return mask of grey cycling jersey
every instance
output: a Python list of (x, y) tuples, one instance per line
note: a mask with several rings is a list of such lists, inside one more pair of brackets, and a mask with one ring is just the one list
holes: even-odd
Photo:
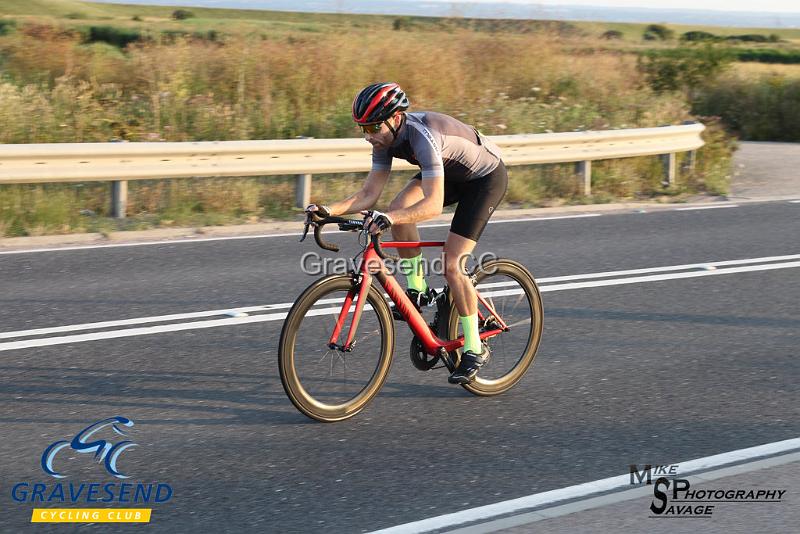
[(444, 175), (447, 182), (463, 182), (488, 175), (498, 166), (500, 159), (500, 152), (496, 145), (483, 136), (475, 129), (448, 115), (432, 112), (405, 113), (405, 118), (392, 145), (386, 149), (373, 149), (372, 161), (374, 170), (390, 170), (393, 157), (406, 160), (422, 169), (422, 178), (429, 178)]

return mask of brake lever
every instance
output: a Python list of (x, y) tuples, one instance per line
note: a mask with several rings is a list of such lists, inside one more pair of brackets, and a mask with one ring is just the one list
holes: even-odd
[(308, 234), (310, 226), (316, 227), (318, 226), (313, 219), (313, 213), (307, 213), (306, 218), (304, 225), (304, 230), (299, 242), (303, 242)]

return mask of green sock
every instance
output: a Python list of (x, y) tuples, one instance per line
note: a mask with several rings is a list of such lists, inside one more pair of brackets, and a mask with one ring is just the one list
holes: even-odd
[(478, 315), (477, 313), (467, 317), (460, 316), (460, 320), (464, 334), (464, 339), (465, 341), (463, 351), (471, 351), (477, 354), (482, 353), (482, 346), (479, 335)]
[(422, 266), (423, 255), (419, 254), (418, 256), (411, 258), (404, 258), (403, 261), (402, 270), (406, 275), (408, 288), (416, 290), (420, 292), (425, 292), (428, 288), (427, 284), (424, 278)]

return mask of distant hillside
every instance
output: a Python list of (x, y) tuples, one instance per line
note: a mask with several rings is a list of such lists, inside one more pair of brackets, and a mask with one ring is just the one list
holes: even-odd
[[(563, 5), (553, 6), (540, 4), (496, 3), (433, 2), (422, 0), (402, 2), (391, 0), (372, 0), (368, 1), (350, 0), (93, 0), (99, 2), (123, 4), (141, 4), (240, 9), (254, 9), (324, 13), (349, 13), (446, 17), (495, 18), (616, 22), (663, 22), (676, 24), (771, 28), (800, 28), (800, 13), (773, 13), (756, 11), (748, 12), (701, 10), (629, 8)], [(4, 0), (12, 2), (23, 0)]]

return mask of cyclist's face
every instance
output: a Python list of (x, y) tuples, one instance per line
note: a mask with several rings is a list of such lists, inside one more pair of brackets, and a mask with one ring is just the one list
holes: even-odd
[[(376, 148), (383, 149), (389, 147), (393, 141), (394, 137), (391, 131), (385, 122), (374, 126), (379, 127), (378, 131), (373, 131), (375, 128), (367, 128), (363, 131), (365, 139)], [(386, 121), (392, 124), (393, 129), (397, 127), (397, 114)]]

